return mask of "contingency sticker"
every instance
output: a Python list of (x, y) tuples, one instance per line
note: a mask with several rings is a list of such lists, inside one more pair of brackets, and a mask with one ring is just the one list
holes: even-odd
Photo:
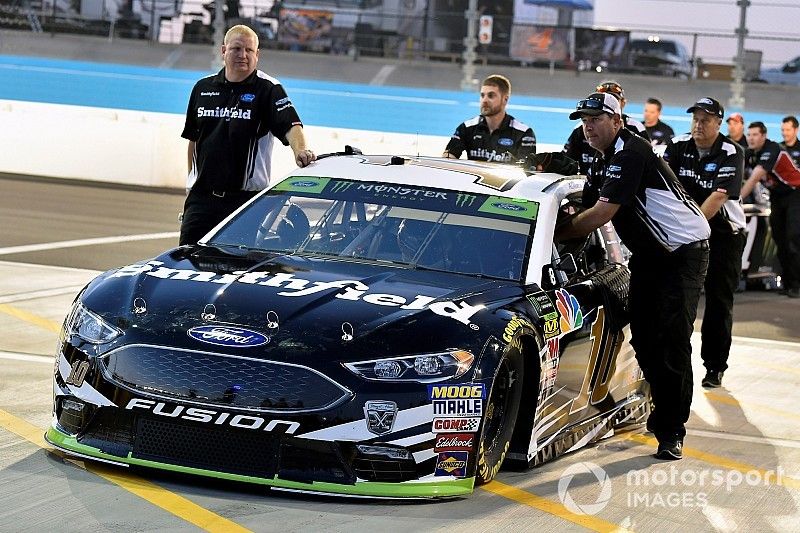
[(508, 198), (496, 196), (490, 196), (477, 211), (521, 218), (528, 220), (535, 220), (538, 214), (538, 210), (539, 206), (538, 202), (529, 200)]
[(453, 452), (442, 452), (438, 454), (435, 476), (452, 476), (458, 478), (462, 478), (466, 477), (467, 464), (468, 458), (468, 452), (451, 451)]
[(276, 186), (273, 190), (296, 192), (301, 192), (311, 194), (320, 194), (330, 181), (330, 178), (310, 177), (290, 177), (285, 180)]

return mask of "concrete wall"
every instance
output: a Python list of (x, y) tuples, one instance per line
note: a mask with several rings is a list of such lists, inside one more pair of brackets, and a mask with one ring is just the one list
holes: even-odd
[[(184, 119), (182, 115), (0, 100), (0, 172), (99, 181), (135, 185), (181, 188), (185, 186), (187, 167), (187, 142), (180, 137)], [(306, 135), (313, 150), (319, 154), (343, 150), (346, 144), (358, 147), (365, 153), (439, 156), (446, 145), (448, 137), (391, 133), (311, 126), (306, 126)], [(291, 150), (276, 142), (272, 173), (273, 177), (281, 177), (296, 168)], [(556, 150), (561, 146), (541, 146), (539, 151)]]

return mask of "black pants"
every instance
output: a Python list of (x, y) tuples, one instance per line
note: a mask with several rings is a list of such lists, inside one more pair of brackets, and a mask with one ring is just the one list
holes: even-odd
[(629, 262), (631, 271), (630, 302), (632, 343), (638, 361), (650, 386), (654, 407), (648, 425), (660, 442), (667, 440), (682, 440), (685, 435), (685, 424), (689, 417), (693, 385), (690, 341), (700, 293), (708, 266), (708, 246), (687, 245), (669, 254), (644, 254), (634, 253)]
[(705, 308), (701, 330), (702, 342), (701, 355), (705, 368), (710, 371), (723, 371), (728, 368), (727, 361), (730, 352), (734, 296), (741, 274), (742, 254), (746, 239), (745, 232), (736, 233), (712, 231), (710, 242), (709, 265), (704, 285), (705, 291)]
[(800, 188), (787, 193), (772, 195), (770, 201), (771, 205), (770, 224), (773, 239), (776, 245), (778, 258), (780, 262), (784, 284), (788, 288), (800, 288)]
[(256, 195), (259, 191), (250, 191), (228, 192), (221, 196), (211, 192), (191, 189), (185, 201), (179, 241), (179, 245), (194, 244), (220, 222), (248, 200)]

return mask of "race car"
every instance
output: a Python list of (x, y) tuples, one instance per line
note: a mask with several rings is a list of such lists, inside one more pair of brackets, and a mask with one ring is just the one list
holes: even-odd
[(494, 478), (501, 467), (525, 469), (612, 435), (615, 428), (642, 422), (650, 412), (649, 390), (628, 341), (627, 294), (630, 274), (616, 234), (610, 225), (582, 240), (554, 244), (555, 226), (582, 210), (583, 177), (532, 172), (517, 166), (423, 157), (372, 156), (349, 152), (327, 156), (273, 184), (222, 222), (196, 245), (178, 247), (153, 258), (102, 273), (81, 291), (64, 323), (55, 364), (53, 420), (45, 439), (68, 454), (120, 465), (146, 467), (253, 483), (290, 491), (389, 498), (441, 498), (462, 496)]

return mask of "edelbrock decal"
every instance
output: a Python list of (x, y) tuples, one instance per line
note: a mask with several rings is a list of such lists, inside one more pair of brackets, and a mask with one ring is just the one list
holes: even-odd
[(302, 297), (333, 289), (343, 289), (334, 296), (343, 300), (366, 302), (367, 304), (411, 310), (429, 310), (435, 314), (456, 320), (466, 325), (471, 325), (470, 318), (486, 306), (482, 305), (472, 305), (462, 301), (438, 300), (433, 296), (418, 294), (410, 301), (398, 295), (369, 292), (370, 287), (357, 280), (339, 280), (324, 282), (315, 282), (297, 277), (293, 274), (282, 272), (274, 274), (268, 271), (237, 271), (225, 274), (187, 269), (176, 269), (164, 267), (161, 261), (147, 261), (149, 262), (129, 265), (122, 267), (108, 277), (112, 278), (145, 275), (167, 280), (222, 284), (240, 283), (285, 289), (276, 294), (285, 297)]
[(207, 325), (209, 326), (201, 326), (190, 329), (186, 332), (190, 337), (201, 342), (221, 346), (242, 348), (259, 346), (268, 343), (270, 338), (256, 331), (236, 327)]

